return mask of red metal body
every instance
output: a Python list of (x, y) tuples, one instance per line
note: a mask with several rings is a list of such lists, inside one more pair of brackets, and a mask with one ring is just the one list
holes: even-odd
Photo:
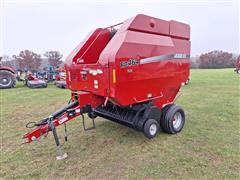
[(240, 56), (238, 56), (235, 66), (236, 67), (235, 71), (239, 72), (240, 70)]
[(37, 77), (32, 75), (33, 74), (28, 74), (27, 76), (27, 80), (30, 81), (35, 81), (39, 79)]
[(0, 70), (4, 70), (12, 72), (14, 74), (15, 74), (14, 70), (10, 67), (4, 66), (0, 66)]
[(66, 79), (66, 75), (65, 68), (61, 67), (56, 70), (57, 74), (55, 77), (55, 81), (65, 81)]
[(143, 15), (138, 15), (125, 21), (112, 38), (112, 29), (104, 29), (98, 28), (87, 36), (84, 41), (79, 44), (67, 58), (65, 64), (68, 88), (74, 92), (85, 91), (101, 97), (107, 98), (111, 101), (121, 106), (125, 106), (147, 101), (152, 100), (154, 104), (161, 108), (164, 105), (172, 102), (176, 96), (182, 84), (188, 80), (189, 76), (190, 38), (190, 29), (189, 25), (174, 21), (166, 21)]

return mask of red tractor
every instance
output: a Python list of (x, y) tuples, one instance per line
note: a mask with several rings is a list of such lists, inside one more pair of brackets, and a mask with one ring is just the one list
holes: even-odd
[(13, 69), (9, 67), (5, 66), (3, 66), (1, 61), (2, 59), (2, 57), (0, 57), (0, 89), (11, 88), (15, 87), (16, 83), (16, 75)]
[(234, 71), (238, 74), (240, 73), (240, 56), (238, 56), (235, 67), (236, 67)]
[[(164, 133), (174, 134), (179, 133), (183, 128), (185, 121), (185, 114), (183, 109), (179, 106), (174, 104), (178, 96), (181, 86), (187, 82), (189, 77), (190, 61), (190, 26), (186, 24), (171, 20), (171, 22), (140, 14), (119, 24), (105, 28), (98, 28), (91, 33), (70, 53), (65, 62), (67, 87), (71, 90), (71, 100), (67, 106), (55, 112), (48, 117), (40, 121), (28, 123), (27, 127), (35, 127), (32, 131), (24, 135), (25, 143), (29, 143), (52, 131), (56, 143), (58, 155), (56, 159), (63, 159), (67, 157), (66, 153), (62, 153), (60, 144), (56, 129), (57, 126), (64, 124), (66, 130), (66, 123), (78, 116), (83, 116), (83, 129), (88, 130), (96, 127), (94, 119), (98, 116), (121, 124), (127, 126), (143, 133), (149, 139), (154, 138), (161, 129)], [(92, 127), (88, 128), (85, 126), (85, 122), (83, 114), (87, 114), (92, 120)], [(121, 25), (118, 30), (115, 29), (117, 25)], [(67, 140), (67, 133), (65, 133), (65, 140)]]

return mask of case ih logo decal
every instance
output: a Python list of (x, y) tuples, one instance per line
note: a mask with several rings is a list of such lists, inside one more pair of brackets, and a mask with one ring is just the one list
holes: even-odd
[(125, 68), (131, 66), (138, 65), (139, 64), (139, 60), (135, 59), (129, 59), (128, 61), (124, 61), (120, 62), (120, 66), (121, 68)]
[(188, 59), (190, 58), (190, 54), (178, 53), (174, 54), (170, 54), (157, 56), (146, 58), (140, 60), (140, 64), (145, 64), (150, 63), (157, 62), (165, 60), (178, 59)]

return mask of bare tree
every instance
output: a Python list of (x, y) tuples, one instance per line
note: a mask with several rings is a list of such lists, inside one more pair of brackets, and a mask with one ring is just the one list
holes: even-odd
[(236, 63), (236, 59), (233, 55), (232, 53), (225, 52), (216, 50), (203, 54), (201, 54), (197, 61), (198, 65), (199, 63), (199, 68), (233, 68), (235, 63)]
[(14, 60), (10, 57), (6, 55), (3, 55), (1, 58), (2, 63), (1, 61), (2, 65), (10, 67), (14, 69), (18, 68), (17, 67), (17, 65), (15, 61), (12, 61)]
[(23, 69), (34, 70), (38, 70), (41, 64), (42, 58), (41, 60), (41, 55), (38, 54), (28, 50), (24, 50), (19, 53), (19, 55), (13, 55), (14, 60), (16, 60), (18, 62), (19, 66), (20, 69), (25, 70)]
[(64, 56), (58, 51), (48, 51), (44, 53), (44, 56), (47, 57), (47, 58), (49, 62), (50, 66), (56, 67), (60, 65), (62, 63), (61, 58)]

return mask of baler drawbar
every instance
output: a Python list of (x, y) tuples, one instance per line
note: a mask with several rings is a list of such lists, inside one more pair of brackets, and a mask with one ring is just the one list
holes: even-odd
[[(171, 20), (171, 22), (140, 14), (121, 23), (107, 28), (99, 28), (89, 34), (70, 54), (65, 60), (66, 80), (68, 89), (71, 90), (71, 100), (67, 106), (55, 112), (48, 117), (38, 122), (31, 122), (26, 125), (29, 129), (35, 127), (32, 131), (24, 135), (25, 143), (29, 143), (40, 138), (47, 135), (49, 131), (52, 131), (57, 147), (57, 159), (63, 159), (67, 157), (67, 154), (62, 152), (56, 129), (57, 126), (64, 124), (65, 128), (65, 141), (67, 141), (67, 136), (66, 123), (76, 117), (81, 115), (83, 119), (83, 126), (84, 130), (89, 130), (95, 128), (95, 117), (102, 117), (142, 132), (149, 139), (155, 137), (160, 130), (170, 134), (175, 134), (181, 131), (185, 122), (185, 114), (182, 108), (174, 104), (178, 96), (181, 86), (188, 83), (190, 75), (189, 73), (190, 63), (190, 26), (186, 24)], [(93, 124), (91, 128), (86, 128), (83, 114), (88, 114)], [(119, 29), (115, 28), (120, 25)]]

